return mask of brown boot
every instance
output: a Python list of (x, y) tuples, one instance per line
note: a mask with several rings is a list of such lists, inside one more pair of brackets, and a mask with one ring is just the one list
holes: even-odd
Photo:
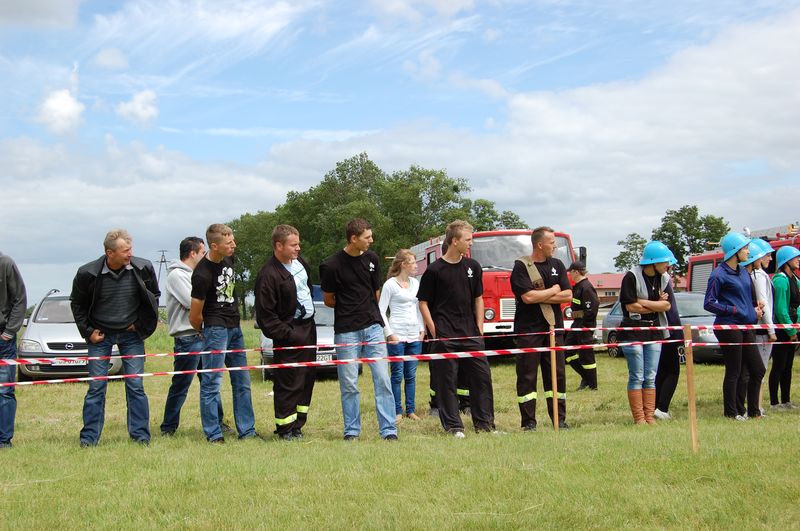
[(635, 390), (628, 390), (628, 395), (629, 403), (634, 422), (636, 424), (646, 424), (643, 409), (642, 390), (637, 389)]
[(654, 411), (655, 413), (656, 389), (649, 388), (651, 389), (642, 389), (642, 402), (644, 417), (647, 424), (655, 424)]

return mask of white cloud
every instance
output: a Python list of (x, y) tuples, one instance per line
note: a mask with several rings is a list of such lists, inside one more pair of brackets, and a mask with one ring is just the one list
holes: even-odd
[(129, 68), (128, 61), (126, 56), (118, 48), (104, 48), (95, 55), (94, 64), (101, 68), (112, 70), (120, 70)]
[(406, 60), (403, 65), (404, 70), (410, 74), (419, 81), (426, 82), (434, 81), (439, 77), (441, 70), (441, 65), (432, 52), (426, 50), (419, 53), (416, 61)]
[(68, 89), (51, 91), (45, 98), (40, 106), (37, 121), (46, 125), (50, 131), (57, 134), (61, 134), (70, 132), (77, 128), (82, 122), (82, 114), (85, 109), (85, 105), (76, 99)]
[(71, 27), (77, 18), (79, 6), (82, 0), (0, 0), (0, 25), (15, 25), (57, 27)]
[(475, 4), (474, 0), (372, 0), (373, 7), (384, 14), (391, 17), (399, 17), (413, 21), (418, 21), (424, 18), (426, 13), (433, 12), (442, 17), (451, 17), (463, 11), (471, 10)]
[(159, 112), (156, 101), (157, 99), (155, 92), (151, 90), (145, 90), (135, 94), (130, 101), (124, 102), (117, 105), (116, 110), (118, 115), (127, 120), (143, 125), (147, 125), (158, 116)]

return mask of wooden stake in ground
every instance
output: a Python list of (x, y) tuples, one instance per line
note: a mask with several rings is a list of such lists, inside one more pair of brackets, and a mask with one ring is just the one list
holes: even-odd
[(684, 325), (683, 329), (684, 335), (685, 360), (686, 372), (690, 432), (692, 451), (696, 454), (699, 450), (699, 445), (697, 423), (696, 400), (696, 394), (694, 376), (694, 367), (692, 337), (693, 339), (691, 325)]
[(557, 377), (556, 358), (556, 352), (555, 348), (556, 346), (554, 326), (550, 325), (550, 351), (551, 379), (552, 383), (551, 385), (552, 395), (553, 421), (554, 431), (559, 432), (558, 399)]

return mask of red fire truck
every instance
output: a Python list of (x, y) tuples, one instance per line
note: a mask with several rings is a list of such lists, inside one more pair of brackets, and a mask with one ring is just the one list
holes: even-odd
[[(531, 237), (532, 230), (527, 229), (505, 229), (473, 233), (473, 245), (469, 255), (479, 262), (483, 268), (484, 306), (484, 334), (488, 336), (495, 334), (508, 334), (514, 331), (515, 298), (511, 289), (510, 278), (515, 258), (532, 254)], [(416, 254), (418, 266), (418, 275), (422, 275), (427, 267), (442, 255), (443, 235), (415, 245), (410, 250)], [(586, 262), (586, 248), (579, 247), (577, 257), (570, 235), (562, 232), (555, 232), (557, 247), (555, 257), (560, 259), (567, 268), (576, 259)], [(487, 348), (500, 348), (511, 344), (507, 338), (494, 338), (498, 341), (489, 341), (492, 337), (487, 337)]]
[[(710, 274), (723, 258), (723, 254), (720, 247), (705, 253), (689, 257), (687, 276), (688, 291), (705, 292)], [(800, 233), (796, 224), (753, 231), (749, 234), (753, 238), (761, 238), (765, 240), (776, 250), (787, 245), (798, 247), (800, 243)], [(773, 260), (767, 269), (768, 274), (773, 275), (775, 268), (775, 261)]]

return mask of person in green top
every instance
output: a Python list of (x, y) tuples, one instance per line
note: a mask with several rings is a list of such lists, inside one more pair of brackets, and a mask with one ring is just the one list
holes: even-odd
[[(792, 246), (785, 246), (778, 250), (776, 256), (776, 272), (773, 278), (774, 296), (774, 324), (794, 324), (798, 322), (798, 306), (800, 306), (800, 283), (794, 273), (800, 262), (800, 251)], [(790, 396), (792, 368), (798, 337), (797, 329), (781, 329), (776, 331), (778, 342), (773, 348), (772, 352), (773, 364), (769, 376), (769, 388), (771, 405), (771, 409), (792, 409), (796, 407), (790, 402)], [(780, 402), (778, 398), (778, 392), (780, 388)]]

